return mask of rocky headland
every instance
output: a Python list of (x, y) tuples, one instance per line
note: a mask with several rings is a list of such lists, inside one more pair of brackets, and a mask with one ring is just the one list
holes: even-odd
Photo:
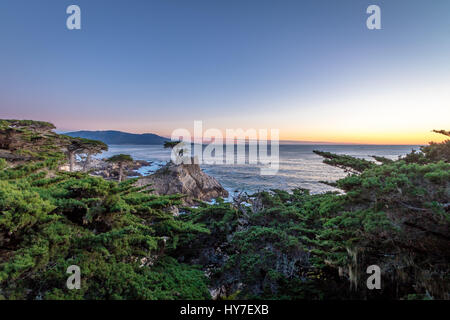
[(147, 186), (146, 189), (157, 195), (184, 194), (183, 203), (186, 205), (195, 205), (198, 201), (196, 200), (207, 201), (220, 197), (228, 197), (228, 193), (215, 178), (210, 176), (203, 172), (198, 164), (183, 164), (177, 165), (170, 162), (168, 164), (155, 172), (154, 174), (140, 178), (135, 185), (140, 187)]

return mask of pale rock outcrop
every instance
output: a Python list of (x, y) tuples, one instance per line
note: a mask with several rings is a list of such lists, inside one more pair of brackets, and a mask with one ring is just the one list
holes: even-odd
[(183, 205), (196, 205), (196, 199), (203, 201), (208, 201), (220, 197), (228, 197), (228, 193), (220, 184), (216, 179), (204, 173), (198, 164), (183, 164), (177, 165), (169, 163), (151, 175), (140, 178), (135, 185), (140, 187), (148, 185), (147, 190), (152, 190), (152, 193), (159, 195), (180, 194), (187, 195), (183, 200)]

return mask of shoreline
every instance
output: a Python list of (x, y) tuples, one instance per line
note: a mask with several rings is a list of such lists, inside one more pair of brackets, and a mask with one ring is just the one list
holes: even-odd
[[(238, 164), (228, 165), (220, 163), (213, 165), (200, 165), (203, 171), (217, 179), (230, 194), (235, 194), (235, 190), (253, 193), (263, 190), (277, 189), (289, 191), (296, 188), (302, 188), (309, 189), (313, 195), (331, 191), (340, 191), (337, 189), (319, 182), (324, 181), (337, 181), (347, 175), (343, 170), (324, 164), (321, 157), (312, 153), (314, 149), (323, 150), (338, 154), (346, 154), (359, 158), (364, 158), (373, 161), (372, 155), (385, 156), (395, 160), (400, 155), (404, 155), (417, 148), (415, 145), (399, 146), (390, 145), (386, 146), (349, 145), (343, 146), (286, 145), (285, 145), (280, 146), (280, 168), (277, 174), (273, 176), (260, 176), (258, 166), (246, 164)], [(144, 166), (137, 171), (144, 176), (154, 173), (158, 169), (165, 165), (170, 158), (170, 150), (165, 149), (161, 146), (117, 145), (109, 145), (110, 151), (97, 156), (103, 158), (103, 157), (120, 153), (129, 153), (135, 158), (151, 162), (151, 166)]]

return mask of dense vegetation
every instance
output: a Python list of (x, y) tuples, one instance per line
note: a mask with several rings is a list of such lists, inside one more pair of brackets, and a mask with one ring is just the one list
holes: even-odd
[[(0, 298), (9, 299), (207, 299), (211, 298), (324, 299), (378, 298), (401, 299), (449, 299), (449, 274), (450, 140), (440, 143), (433, 143), (396, 161), (377, 157), (374, 162), (317, 151), (327, 163), (347, 170), (351, 174), (333, 184), (346, 192), (311, 195), (307, 190), (297, 189), (291, 193), (275, 190), (240, 196), (232, 203), (201, 204), (196, 208), (185, 208), (186, 213), (174, 218), (169, 209), (180, 204), (182, 195), (160, 196), (151, 195), (133, 186), (133, 178), (120, 183), (92, 176), (87, 172), (65, 172), (58, 169), (70, 159), (68, 146), (81, 141), (51, 133), (52, 125), (47, 123), (5, 121), (0, 122), (0, 143), (7, 160), (0, 158)], [(382, 290), (368, 290), (366, 286), (366, 267), (375, 264), (382, 269)], [(82, 283), (80, 291), (66, 289), (67, 269), (70, 265), (80, 266)]]
[[(0, 159), (0, 297), (9, 299), (202, 299), (210, 297), (205, 276), (198, 267), (179, 263), (175, 258), (165, 254), (165, 250), (176, 247), (179, 235), (184, 233), (195, 234), (209, 231), (199, 226), (176, 220), (166, 208), (180, 203), (180, 196), (153, 196), (133, 187), (133, 179), (120, 184), (80, 172), (74, 173), (57, 170), (65, 162), (71, 151), (67, 146), (78, 144), (79, 140), (53, 134), (45, 131), (53, 126), (46, 126), (44, 132), (35, 131), (29, 124), (3, 121), (4, 129), (11, 136), (4, 142), (13, 141), (22, 148), (9, 148), (15, 153), (33, 149), (33, 159), (14, 158), (13, 162)], [(81, 290), (70, 290), (66, 289), (67, 269), (71, 265), (78, 265), (82, 272)], [(29, 131), (33, 131), (37, 139), (46, 143), (27, 144)]]

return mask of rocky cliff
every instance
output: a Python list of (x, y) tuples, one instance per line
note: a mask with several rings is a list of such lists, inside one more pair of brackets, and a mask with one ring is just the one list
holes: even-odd
[(204, 173), (197, 164), (184, 165), (186, 164), (177, 165), (170, 163), (156, 172), (152, 175), (139, 179), (136, 185), (141, 187), (148, 185), (147, 190), (152, 190), (153, 193), (158, 195), (181, 194), (187, 195), (186, 196), (183, 201), (185, 205), (193, 205), (196, 203), (196, 199), (204, 201), (209, 201), (218, 197), (228, 197), (228, 193), (220, 184), (216, 179)]

